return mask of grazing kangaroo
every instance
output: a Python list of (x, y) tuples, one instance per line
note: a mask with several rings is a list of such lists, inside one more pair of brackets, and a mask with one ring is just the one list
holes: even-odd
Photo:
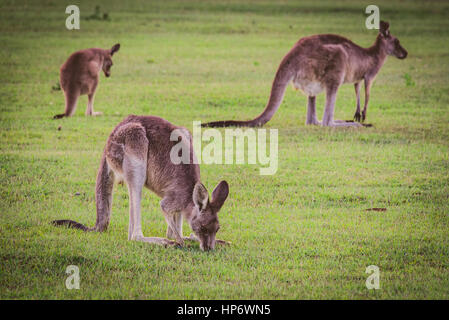
[[(345, 83), (354, 83), (357, 99), (357, 109), (354, 117), (355, 121), (365, 120), (372, 82), (389, 54), (403, 60), (407, 56), (407, 52), (400, 44), (398, 39), (390, 34), (388, 23), (381, 21), (379, 33), (374, 44), (368, 48), (362, 48), (343, 36), (328, 34), (316, 35), (300, 39), (282, 60), (273, 81), (270, 97), (266, 107), (262, 113), (254, 119), (249, 121), (219, 121), (202, 124), (202, 126), (207, 127), (250, 126), (248, 127), (262, 126), (270, 120), (283, 100), (284, 93), (289, 82), (292, 81), (295, 88), (300, 89), (308, 96), (308, 107), (306, 124), (329, 126), (362, 126), (358, 123), (334, 120), (334, 111), (337, 92), (340, 86)], [(326, 90), (326, 100), (323, 119), (320, 123), (316, 118), (315, 98), (322, 90)], [(365, 86), (365, 102), (362, 114), (360, 114), (360, 84), (363, 79)]]
[(104, 49), (94, 48), (82, 50), (73, 53), (61, 67), (60, 72), (60, 84), (65, 96), (65, 112), (54, 116), (54, 120), (64, 117), (70, 117), (75, 111), (77, 105), (77, 101), (80, 95), (88, 94), (88, 102), (86, 111), (86, 115), (101, 115), (101, 112), (93, 112), (94, 97), (98, 84), (100, 71), (102, 70), (107, 78), (111, 75), (112, 57), (120, 48), (120, 44), (116, 44), (110, 49)]
[[(208, 191), (200, 181), (200, 169), (193, 152), (192, 137), (187, 129), (175, 126), (162, 118), (151, 116), (140, 116), (130, 115), (117, 125), (108, 138), (103, 154), (96, 182), (96, 209), (97, 215), (95, 227), (90, 228), (71, 220), (58, 220), (51, 222), (55, 225), (65, 225), (87, 231), (105, 231), (108, 226), (111, 212), (112, 194), (114, 182), (125, 181), (128, 187), (130, 202), (130, 207), (128, 239), (164, 245), (184, 245), (184, 240), (194, 240), (199, 241), (201, 250), (213, 250), (216, 242), (225, 244), (228, 242), (214, 239), (219, 228), (218, 213), (229, 193), (229, 187), (226, 181), (221, 181), (213, 191), (211, 201), (209, 201)], [(167, 237), (176, 241), (155, 237), (144, 237), (142, 233), (141, 220), (141, 195), (144, 185), (162, 198), (160, 205), (168, 226)], [(170, 141), (171, 133), (176, 129), (183, 134), (180, 142), (190, 151), (190, 164), (173, 164), (170, 157), (171, 149), (178, 141)], [(188, 237), (182, 237), (182, 221), (183, 217), (190, 225), (194, 233)]]

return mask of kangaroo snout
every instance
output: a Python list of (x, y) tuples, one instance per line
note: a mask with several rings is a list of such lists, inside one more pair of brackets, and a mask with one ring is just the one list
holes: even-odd
[(214, 250), (215, 246), (215, 242), (212, 244), (204, 243), (200, 242), (200, 249), (203, 251), (209, 251)]
[(214, 250), (215, 248), (215, 234), (213, 234), (203, 237), (200, 238), (200, 249), (203, 251), (207, 251)]
[(404, 48), (402, 54), (398, 56), (398, 59), (405, 59), (407, 57), (408, 53)]
[(209, 251), (215, 249), (211, 247), (210, 247), (207, 245), (200, 244), (200, 249), (203, 251)]

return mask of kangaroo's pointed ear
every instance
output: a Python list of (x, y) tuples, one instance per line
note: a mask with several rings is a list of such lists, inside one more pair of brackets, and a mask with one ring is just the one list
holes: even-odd
[(229, 186), (227, 182), (223, 180), (217, 186), (213, 191), (212, 194), (212, 199), (211, 204), (217, 211), (221, 208), (228, 196), (229, 192)]
[(115, 44), (110, 50), (111, 57), (113, 55), (114, 55), (115, 52), (119, 51), (120, 47), (120, 46), (119, 42), (118, 44)]
[(380, 21), (379, 26), (379, 31), (384, 37), (388, 37), (390, 34), (389, 27), (389, 23), (384, 21)]
[(194, 204), (198, 207), (199, 211), (201, 211), (205, 209), (209, 201), (209, 197), (208, 192), (202, 183), (198, 182), (195, 186), (193, 191), (193, 195), (192, 196)]

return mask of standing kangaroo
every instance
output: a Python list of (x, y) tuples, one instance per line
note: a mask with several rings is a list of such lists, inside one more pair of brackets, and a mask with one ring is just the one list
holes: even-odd
[[(374, 44), (368, 48), (362, 48), (343, 36), (328, 34), (316, 35), (300, 39), (282, 60), (273, 81), (270, 97), (265, 110), (255, 119), (248, 121), (220, 121), (201, 124), (205, 127), (247, 126), (251, 127), (262, 126), (270, 120), (282, 102), (287, 85), (291, 80), (296, 89), (301, 89), (308, 97), (308, 107), (306, 124), (329, 126), (361, 126), (361, 123), (334, 120), (334, 111), (337, 92), (340, 86), (345, 83), (354, 83), (357, 99), (357, 109), (354, 117), (355, 121), (365, 120), (372, 82), (389, 54), (403, 60), (407, 55), (407, 51), (401, 46), (398, 39), (390, 34), (388, 23), (381, 21), (379, 33)], [(326, 90), (326, 100), (323, 119), (320, 123), (316, 118), (315, 101), (316, 95), (324, 90)], [(360, 114), (360, 84), (363, 79), (365, 86), (365, 102), (362, 114)]]
[(54, 116), (54, 119), (71, 116), (75, 111), (77, 105), (77, 101), (80, 95), (88, 94), (88, 102), (86, 111), (86, 115), (101, 115), (101, 112), (93, 112), (94, 97), (98, 84), (100, 71), (102, 70), (107, 78), (111, 75), (112, 57), (120, 48), (120, 44), (116, 44), (110, 49), (104, 49), (94, 48), (82, 50), (73, 53), (61, 67), (60, 72), (60, 84), (65, 96), (65, 112)]
[[(187, 129), (175, 126), (160, 117), (130, 115), (117, 125), (108, 138), (103, 154), (96, 182), (96, 209), (97, 215), (95, 227), (90, 228), (71, 220), (59, 220), (53, 221), (53, 225), (65, 225), (87, 231), (105, 231), (108, 226), (111, 212), (112, 194), (114, 182), (125, 181), (128, 187), (130, 202), (130, 209), (128, 239), (164, 245), (184, 245), (184, 240), (194, 240), (199, 241), (201, 250), (213, 250), (216, 242), (227, 244), (228, 242), (214, 239), (219, 228), (218, 212), (224, 203), (229, 193), (229, 187), (226, 181), (221, 181), (213, 191), (211, 201), (209, 201), (208, 191), (200, 181), (200, 170), (193, 152), (192, 137)], [(160, 205), (168, 225), (167, 237), (176, 241), (155, 237), (144, 237), (142, 233), (141, 220), (141, 195), (144, 185), (162, 198)], [(178, 142), (169, 140), (175, 129), (182, 133), (180, 143), (190, 151), (190, 164), (173, 164), (170, 157), (172, 146)], [(182, 237), (182, 217), (190, 224), (195, 235), (188, 237)]]

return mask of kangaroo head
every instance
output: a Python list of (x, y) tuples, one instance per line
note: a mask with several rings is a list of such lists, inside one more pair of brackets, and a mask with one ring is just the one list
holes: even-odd
[(379, 36), (384, 45), (386, 49), (387, 54), (390, 55), (394, 56), (400, 59), (405, 59), (408, 53), (400, 44), (400, 41), (390, 33), (389, 27), (389, 23), (388, 22), (380, 21), (379, 28)]
[(193, 231), (200, 241), (200, 247), (202, 251), (213, 250), (215, 246), (215, 236), (219, 229), (218, 213), (229, 194), (229, 187), (227, 181), (221, 181), (217, 186), (212, 193), (212, 199), (210, 202), (208, 192), (204, 186), (204, 185), (199, 182), (194, 187), (192, 198), (193, 198), (194, 206), (192, 213), (192, 219), (190, 224)]
[(116, 51), (117, 52), (120, 48), (120, 44), (115, 44), (111, 49), (107, 50), (105, 50), (104, 55), (104, 59), (102, 69), (106, 77), (109, 77), (111, 73), (111, 70), (110, 70), (113, 64), (112, 59), (112, 57)]

